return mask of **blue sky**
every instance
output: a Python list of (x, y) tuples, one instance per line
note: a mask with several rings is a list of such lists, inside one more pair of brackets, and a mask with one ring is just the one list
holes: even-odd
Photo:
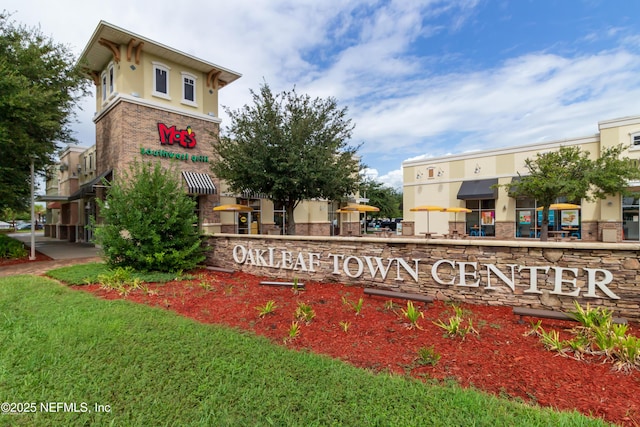
[[(355, 127), (352, 144), (363, 144), (359, 152), (372, 177), (387, 184), (400, 188), (402, 161), (597, 134), (597, 121), (640, 114), (640, 27), (634, 22), (640, 14), (640, 2), (633, 0), (486, 0), (416, 1), (261, 0), (208, 1), (183, 0), (170, 5), (148, 0), (113, 0), (108, 3), (72, 0), (43, 1), (25, 0), (5, 5), (0, 1), (0, 8), (14, 13), (13, 19), (29, 26), (40, 25), (41, 31), (80, 54), (101, 19), (195, 56), (239, 72), (243, 77), (221, 91), (220, 104), (234, 110), (251, 101), (250, 92), (266, 81), (275, 93), (292, 88), (315, 97), (333, 97), (347, 109)], [(94, 144), (93, 101), (87, 98), (78, 117), (76, 135), (84, 145)]]

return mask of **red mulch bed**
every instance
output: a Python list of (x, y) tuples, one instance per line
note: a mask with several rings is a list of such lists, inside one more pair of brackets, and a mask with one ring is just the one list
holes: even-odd
[[(636, 426), (640, 424), (640, 371), (636, 370), (629, 374), (614, 371), (611, 364), (594, 357), (579, 361), (545, 350), (537, 337), (524, 335), (531, 329), (530, 319), (521, 325), (508, 307), (464, 305), (465, 317), (470, 316), (479, 334), (467, 335), (465, 339), (446, 337), (443, 329), (433, 324), (437, 319), (447, 323), (453, 312), (451, 306), (437, 301), (432, 304), (416, 304), (425, 315), (418, 323), (422, 329), (410, 328), (401, 311), (407, 305), (405, 300), (395, 300), (395, 309), (386, 308), (387, 298), (364, 296), (362, 288), (340, 284), (306, 283), (306, 289), (295, 294), (289, 287), (258, 285), (261, 280), (273, 280), (242, 273), (230, 274), (203, 270), (195, 273), (196, 279), (149, 286), (156, 294), (150, 295), (138, 289), (126, 296), (92, 285), (77, 287), (106, 299), (125, 298), (132, 301), (169, 309), (204, 323), (222, 324), (256, 333), (267, 337), (275, 343), (294, 349), (307, 349), (339, 359), (358, 367), (382, 372), (409, 373), (417, 378), (454, 379), (463, 386), (471, 386), (495, 395), (521, 399), (528, 402), (561, 410), (577, 410), (585, 414), (623, 425)], [(316, 314), (312, 322), (302, 325), (299, 337), (285, 342), (299, 301), (311, 305)], [(432, 347), (442, 357), (434, 367), (417, 364), (419, 348)], [(543, 320), (544, 330), (557, 329), (569, 339), (568, 329), (576, 324), (564, 321)], [(273, 313), (260, 318), (256, 307), (265, 305), (270, 300), (274, 300), (277, 307)], [(343, 297), (355, 304), (361, 296), (365, 301), (359, 316), (350, 305), (344, 305)], [(632, 324), (629, 332), (640, 337), (639, 325)], [(339, 322), (350, 322), (346, 333)]]
[(20, 264), (32, 262), (45, 261), (49, 261), (53, 259), (37, 251), (35, 253), (35, 260), (29, 260), (29, 256), (21, 258), (9, 259), (0, 258), (0, 267), (2, 267)]

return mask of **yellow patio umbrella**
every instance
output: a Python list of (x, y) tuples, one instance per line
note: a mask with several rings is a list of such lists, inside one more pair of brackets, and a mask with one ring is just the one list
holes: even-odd
[(230, 212), (234, 212), (234, 227), (237, 235), (238, 231), (237, 221), (238, 212), (248, 212), (253, 211), (252, 207), (246, 205), (236, 204), (223, 204), (225, 205), (220, 205), (213, 208), (213, 211)]
[(438, 211), (440, 212), (445, 211), (445, 208), (440, 206), (426, 205), (422, 205), (412, 208), (410, 208), (410, 211), (417, 212), (427, 212), (427, 233), (429, 233), (430, 232), (429, 227), (429, 216), (431, 211)]
[(378, 212), (380, 209), (377, 207), (369, 205), (361, 204), (350, 204), (346, 206), (339, 209), (339, 211), (347, 211), (368, 212)]
[[(358, 212), (358, 213), (377, 212), (381, 210), (377, 207), (373, 206), (364, 204), (353, 204), (349, 204), (337, 210), (338, 213), (347, 213)], [(366, 230), (366, 217), (365, 219), (365, 232)]]
[(468, 213), (472, 212), (472, 210), (467, 208), (461, 207), (449, 207), (444, 209), (445, 212), (453, 212), (454, 214), (454, 222), (458, 223), (457, 222), (457, 213), (461, 212)]

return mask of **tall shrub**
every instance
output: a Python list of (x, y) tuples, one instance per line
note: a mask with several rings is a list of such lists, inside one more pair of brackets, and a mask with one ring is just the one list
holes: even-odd
[(98, 225), (94, 224), (96, 241), (103, 249), (107, 263), (112, 267), (121, 266), (143, 271), (175, 271), (192, 269), (204, 259), (200, 238), (196, 227), (195, 202), (183, 191), (176, 171), (163, 169), (159, 163), (140, 163), (136, 162), (112, 183), (105, 201), (97, 200), (104, 222)]

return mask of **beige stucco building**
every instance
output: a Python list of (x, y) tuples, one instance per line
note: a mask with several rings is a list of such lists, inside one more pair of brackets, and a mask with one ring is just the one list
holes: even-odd
[[(498, 190), (491, 187), (495, 184), (506, 184), (526, 173), (525, 158), (535, 158), (537, 153), (558, 149), (563, 146), (578, 146), (596, 159), (603, 148), (622, 144), (629, 147), (624, 156), (640, 160), (640, 116), (634, 116), (598, 122), (599, 133), (591, 136), (420, 160), (403, 162), (404, 234), (418, 234), (427, 232), (427, 214), (430, 233), (451, 234), (455, 229), (458, 233), (479, 237), (505, 239), (535, 238), (539, 235), (540, 212), (534, 200), (512, 198), (503, 187)], [(639, 216), (640, 183), (630, 182), (629, 187), (633, 189), (638, 188), (639, 195), (632, 197), (612, 196), (594, 202), (557, 200), (577, 204), (578, 208), (552, 212), (550, 229), (568, 231), (566, 236), (585, 241), (638, 241), (640, 237)], [(471, 209), (471, 213), (423, 212), (411, 212), (411, 207), (429, 205), (447, 207), (463, 207)]]
[[(282, 234), (287, 220), (283, 209), (261, 195), (249, 193), (231, 194), (223, 183), (211, 173), (210, 163), (213, 158), (212, 145), (220, 129), (219, 100), (224, 88), (241, 77), (239, 73), (174, 49), (101, 20), (81, 55), (80, 62), (93, 80), (96, 89), (94, 122), (96, 129), (95, 145), (88, 148), (68, 147), (61, 153), (59, 164), (48, 171), (47, 194), (39, 199), (48, 202), (46, 235), (71, 241), (88, 242), (92, 240), (90, 217), (100, 222), (100, 213), (95, 199), (105, 197), (109, 183), (120, 179), (132, 163), (138, 161), (154, 161), (180, 176), (185, 190), (196, 202), (199, 228), (204, 233), (225, 233)], [(294, 213), (297, 234), (326, 235), (339, 234), (341, 218), (335, 213), (340, 204), (325, 199), (302, 202)], [(251, 206), (254, 211), (238, 213), (213, 211), (214, 206), (233, 203)]]

